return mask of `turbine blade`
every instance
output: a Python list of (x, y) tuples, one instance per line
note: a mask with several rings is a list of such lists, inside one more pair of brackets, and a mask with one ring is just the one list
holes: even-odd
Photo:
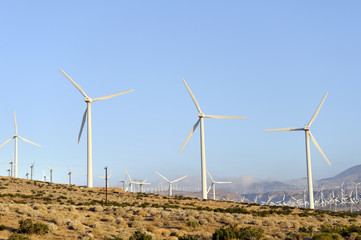
[(79, 91), (84, 97), (88, 97), (82, 88), (73, 80), (61, 69), (60, 70), (72, 83)]
[(171, 182), (174, 183), (183, 179), (187, 177), (187, 176), (188, 175), (184, 176), (173, 181)]
[(79, 133), (78, 138), (77, 144), (79, 144), (79, 143), (82, 133), (85, 123), (85, 122), (87, 118), (87, 109), (86, 109), (83, 115), (81, 126)]
[(207, 195), (208, 194), (211, 188), (211, 186), (210, 186), (207, 191)]
[(133, 90), (129, 90), (127, 91), (126, 91), (110, 95), (97, 98), (93, 99), (93, 102), (100, 100), (104, 100), (118, 96), (124, 94), (135, 91)]
[(108, 174), (108, 179), (112, 176), (112, 172), (109, 176)]
[(214, 183), (221, 184), (228, 184), (233, 182), (216, 182)]
[(231, 116), (226, 116), (210, 115), (205, 115), (204, 117), (208, 118), (219, 119), (245, 119), (245, 117)]
[(129, 181), (131, 182), (131, 179), (126, 169), (124, 168), (126, 167), (123, 167), (125, 171), (127, 176), (128, 176)]
[(199, 113), (201, 113), (201, 110), (199, 105), (195, 97), (188, 86), (185, 80), (183, 78), (182, 81), (183, 81), (185, 85), (193, 100), (193, 102), (194, 102)]
[(39, 147), (41, 147), (41, 146), (24, 138), (20, 136), (17, 136), (24, 141), (25, 141), (31, 144), (35, 145)]
[(168, 182), (170, 182), (167, 178), (160, 174), (161, 173), (156, 172), (156, 173)]
[(210, 174), (208, 170), (206, 170), (208, 175), (210, 178), (213, 183), (214, 181)]
[(324, 153), (323, 152), (319, 145), (318, 144), (313, 136), (309, 130), (309, 134), (310, 136), (312, 141), (318, 150), (324, 158), (329, 165), (331, 165), (331, 164)]
[(180, 150), (180, 152), (182, 151), (188, 141), (192, 135), (194, 131), (195, 131), (198, 126), (200, 122), (200, 118), (192, 128), (185, 141)]
[(322, 106), (325, 100), (325, 99), (328, 94), (328, 92), (326, 92), (321, 102), (316, 110), (316, 111), (312, 117), (308, 125), (309, 128), (317, 116), (320, 110), (320, 109)]
[(13, 137), (11, 138), (6, 141), (1, 145), (0, 144), (0, 148), (5, 145), (9, 142), (15, 138)]
[(17, 123), (16, 119), (15, 110), (13, 110), (14, 116), (15, 132), (16, 136), (17, 134)]
[(271, 129), (263, 130), (267, 132), (276, 131), (302, 131), (305, 129), (303, 128), (281, 128), (279, 129)]

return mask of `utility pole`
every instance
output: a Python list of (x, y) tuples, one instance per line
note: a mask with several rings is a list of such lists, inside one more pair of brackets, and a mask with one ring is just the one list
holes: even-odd
[(107, 171), (107, 167), (103, 168), (105, 169), (105, 187), (106, 193), (105, 200), (105, 204), (107, 207), (107, 199), (108, 191), (107, 193), (108, 188), (107, 190), (108, 186), (108, 178)]

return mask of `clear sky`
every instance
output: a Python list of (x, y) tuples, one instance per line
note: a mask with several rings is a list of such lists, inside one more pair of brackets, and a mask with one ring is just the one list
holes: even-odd
[[(185, 175), (200, 176), (200, 159), (199, 130), (194, 134), (181, 154), (179, 150), (192, 126), (197, 120), (197, 111), (181, 79), (185, 78), (205, 114), (245, 116), (243, 120), (225, 120), (205, 119), (207, 167), (217, 178), (248, 176), (263, 179), (270, 178), (284, 180), (306, 177), (304, 133), (300, 132), (263, 132), (267, 128), (301, 127), (308, 123), (326, 91), (329, 95), (311, 129), (314, 136), (332, 164), (329, 167), (312, 144), (311, 149), (313, 175), (315, 179), (330, 177), (349, 167), (360, 164), (361, 156), (361, 82), (361, 1), (321, 1), (0, 1), (0, 69), (1, 73), (0, 104), (0, 143), (14, 135), (13, 108), (17, 115), (19, 135), (40, 144), (42, 149), (19, 140), (19, 176), (24, 176), (31, 163), (35, 162), (35, 176), (39, 179), (45, 166), (59, 167), (54, 173), (54, 182), (65, 182), (68, 165), (78, 174), (86, 172), (86, 133), (78, 146), (76, 141), (83, 113), (86, 106), (82, 96), (58, 69), (61, 68), (81, 86), (89, 96), (94, 98), (131, 89), (135, 92), (92, 104), (94, 185), (103, 184), (98, 177), (104, 175), (104, 166), (108, 166), (112, 176), (113, 185), (124, 177), (123, 165), (133, 177), (152, 180), (159, 179), (154, 169), (171, 179)], [(10, 161), (14, 147), (13, 142), (0, 149), (1, 171), (4, 176), (5, 163)], [(86, 185), (86, 176), (78, 175), (73, 178), (76, 184)]]

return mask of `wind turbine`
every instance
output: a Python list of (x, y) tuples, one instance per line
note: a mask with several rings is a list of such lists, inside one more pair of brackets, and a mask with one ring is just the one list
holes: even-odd
[(187, 177), (187, 175), (172, 181), (169, 181), (167, 178), (160, 174), (161, 173), (156, 172), (159, 176), (166, 180), (169, 184), (169, 188), (168, 190), (169, 196), (172, 196), (172, 184), (181, 180)]
[(125, 192), (125, 185), (127, 176), (126, 178), (125, 176), (124, 180), (118, 181), (122, 183), (123, 183), (123, 189)]
[(29, 179), (29, 171), (27, 167), (26, 169), (27, 173), (25, 175), (26, 178)]
[(34, 167), (34, 163), (30, 166), (31, 172), (31, 180), (33, 180), (33, 173)]
[(152, 184), (145, 181), (147, 180), (146, 178), (144, 181), (140, 182), (134, 182), (132, 183), (136, 184), (140, 186), (140, 191), (142, 194), (143, 190), (143, 185), (146, 184), (147, 185)]
[(207, 187), (206, 168), (205, 145), (204, 136), (204, 118), (225, 119), (244, 119), (245, 117), (224, 116), (210, 115), (206, 115), (202, 112), (198, 103), (195, 97), (188, 86), (184, 79), (182, 79), (198, 111), (198, 120), (192, 128), (179, 152), (181, 152), (191, 136), (198, 126), (200, 123), (200, 127), (201, 155), (201, 175), (202, 195), (202, 199), (207, 199)]
[(9, 165), (10, 167), (10, 176), (13, 177), (14, 175), (13, 176), (14, 171), (13, 173), (14, 165), (14, 159), (11, 159), (13, 160), (6, 165)]
[(118, 96), (127, 93), (134, 91), (132, 90), (122, 92), (93, 99), (87, 96), (87, 95), (81, 87), (73, 80), (61, 69), (60, 70), (71, 82), (79, 91), (84, 97), (84, 100), (87, 104), (87, 108), (84, 113), (80, 130), (77, 143), (79, 143), (85, 122), (87, 119), (87, 186), (90, 188), (94, 187), (93, 186), (93, 180), (92, 159), (92, 135), (91, 114), (91, 103), (100, 100), (104, 100)]
[(208, 193), (212, 187), (213, 191), (213, 200), (216, 200), (215, 187), (216, 184), (224, 184), (233, 183), (231, 182), (224, 182), (214, 181), (209, 172), (208, 171), (207, 169), (207, 173), (210, 178), (212, 183), (207, 192)]
[(17, 179), (18, 175), (18, 153), (17, 155), (18, 149), (18, 138), (22, 139), (24, 141), (37, 146), (41, 147), (41, 146), (22, 137), (18, 135), (17, 130), (17, 123), (16, 119), (15, 110), (13, 111), (14, 115), (15, 131), (15, 135), (11, 138), (6, 141), (1, 145), (0, 144), (0, 148), (8, 143), (12, 140), (14, 139), (15, 141), (15, 157), (14, 168), (15, 176)]
[(108, 189), (109, 187), (109, 180), (108, 182), (109, 178), (113, 175), (112, 174), (111, 172), (110, 175), (107, 176), (107, 180), (106, 177), (100, 176), (99, 177), (99, 178), (106, 179)]
[(137, 183), (135, 182), (133, 182), (130, 177), (130, 176), (125, 168), (126, 167), (123, 167), (129, 180), (129, 185), (126, 189), (125, 191), (127, 191), (129, 188), (131, 193), (132, 191), (133, 193), (133, 184)]
[(47, 177), (44, 171), (42, 169), (43, 177), (44, 182), (46, 182), (46, 179), (50, 177)]
[(77, 174), (72, 172), (70, 166), (69, 167), (69, 173), (68, 171), (67, 175), (69, 179), (69, 185), (71, 185), (71, 175), (74, 174), (72, 175), (77, 175)]
[(328, 93), (327, 94), (327, 91), (322, 100), (308, 124), (302, 128), (288, 128), (274, 129), (264, 130), (267, 131), (305, 131), (306, 151), (307, 172), (308, 182), (308, 187), (309, 199), (310, 209), (314, 209), (314, 205), (313, 184), (312, 179), (311, 164), (311, 159), (310, 150), (309, 137), (310, 137), (313, 143), (326, 161), (329, 165), (331, 165), (327, 158), (323, 152), (313, 136), (310, 131), (310, 127), (313, 122), (316, 118), (321, 108)]
[(52, 183), (52, 174), (54, 170), (58, 168), (59, 167), (51, 168), (48, 166), (47, 167), (50, 171), (50, 183)]

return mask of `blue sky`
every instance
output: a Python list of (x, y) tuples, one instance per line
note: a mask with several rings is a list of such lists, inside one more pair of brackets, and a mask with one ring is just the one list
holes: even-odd
[[(76, 144), (81, 118), (86, 106), (81, 95), (59, 71), (60, 67), (79, 84), (89, 96), (94, 98), (131, 89), (135, 91), (109, 100), (96, 102), (92, 106), (93, 134), (94, 182), (100, 184), (98, 177), (104, 174), (103, 166), (108, 166), (114, 182), (124, 177), (123, 165), (135, 178), (160, 179), (152, 170), (157, 170), (169, 178), (200, 174), (199, 130), (194, 134), (182, 153), (178, 152), (190, 129), (197, 120), (196, 109), (181, 80), (185, 78), (205, 114), (245, 116), (244, 120), (223, 120), (205, 119), (207, 167), (217, 178), (251, 176), (260, 179), (272, 178), (282, 180), (306, 177), (304, 134), (298, 132), (264, 133), (264, 128), (301, 127), (308, 123), (326, 91), (329, 95), (311, 129), (314, 136), (333, 165), (328, 166), (313, 145), (311, 153), (314, 179), (329, 177), (347, 168), (360, 163), (361, 151), (360, 103), (361, 51), (361, 3), (357, 1), (229, 1), (225, 2), (215, 1), (102, 1), (1, 1), (0, 6), (0, 50), (1, 87), (0, 92), (0, 142), (7, 140), (14, 132), (12, 110), (16, 110), (19, 135), (42, 145), (42, 149), (19, 141), (19, 176), (25, 175), (25, 168), (35, 161), (37, 178), (41, 178), (41, 171), (46, 165), (61, 167), (54, 172), (54, 181), (64, 183), (68, 165), (77, 173), (86, 173), (86, 135)], [(3, 164), (11, 159), (14, 146), (12, 142), (0, 149), (1, 171), (8, 169)], [(85, 175), (74, 176), (74, 183), (86, 185)]]

